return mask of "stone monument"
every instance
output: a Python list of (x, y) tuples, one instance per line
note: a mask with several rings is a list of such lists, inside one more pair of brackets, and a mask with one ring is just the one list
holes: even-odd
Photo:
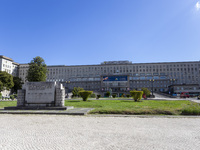
[(17, 107), (5, 107), (5, 109), (14, 109), (12, 108), (19, 109), (38, 109), (57, 110), (66, 110), (67, 108), (68, 107), (64, 107), (65, 93), (65, 89), (61, 83), (57, 82), (27, 82), (23, 85), (22, 90), (18, 90), (18, 96), (17, 103)]

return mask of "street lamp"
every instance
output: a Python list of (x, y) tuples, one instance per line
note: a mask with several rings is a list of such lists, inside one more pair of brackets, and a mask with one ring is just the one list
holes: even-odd
[(153, 79), (148, 80), (151, 82), (152, 82), (152, 97), (153, 95), (153, 84), (155, 80)]
[(67, 84), (66, 88), (67, 86), (67, 99), (68, 97), (68, 89), (69, 89), (68, 85), (70, 82), (71, 81), (66, 81), (66, 86)]
[(170, 79), (171, 83), (172, 86), (174, 84), (176, 79)]
[(174, 83), (176, 80), (177, 79), (170, 79), (171, 83), (171, 85), (169, 89), (169, 94), (173, 94), (174, 92), (174, 87), (172, 87)]

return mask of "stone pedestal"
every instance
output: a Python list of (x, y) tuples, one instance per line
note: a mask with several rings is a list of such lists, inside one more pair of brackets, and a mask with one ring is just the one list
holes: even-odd
[[(47, 109), (47, 110), (51, 109), (51, 110), (55, 108), (55, 110), (62, 110), (67, 108), (65, 106), (64, 108), (65, 93), (65, 89), (63, 86), (60, 82), (28, 82), (24, 84), (22, 90), (18, 90), (17, 108), (15, 109), (31, 109), (31, 108), (35, 110), (36, 109)], [(8, 109), (10, 108), (5, 108)]]

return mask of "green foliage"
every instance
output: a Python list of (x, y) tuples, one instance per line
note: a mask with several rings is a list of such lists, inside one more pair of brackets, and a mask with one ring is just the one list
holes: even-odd
[(130, 91), (131, 95), (135, 101), (136, 102), (142, 101), (141, 100), (143, 94), (143, 91)]
[(115, 98), (116, 96), (116, 94), (112, 94), (112, 97)]
[(93, 92), (90, 96), (90, 98), (95, 98), (96, 96)]
[(14, 95), (10, 95), (10, 99), (14, 100), (15, 96), (14, 98)]
[(126, 94), (126, 97), (129, 98), (130, 96), (130, 94)]
[(3, 91), (3, 84), (0, 79), (0, 92)]
[(17, 93), (17, 90), (22, 89), (22, 85), (23, 83), (21, 78), (17, 77), (13, 77), (14, 87), (13, 85), (12, 91), (13, 93)]
[(186, 106), (182, 109), (182, 113), (180, 114), (185, 115), (200, 115), (200, 104), (193, 103), (191, 104)]
[(17, 98), (17, 94), (13, 94), (14, 98)]
[(89, 97), (93, 92), (94, 91), (86, 91), (82, 90), (84, 91), (79, 91), (80, 96), (82, 97), (83, 101), (87, 101), (87, 100)]
[(75, 97), (79, 97), (79, 95), (80, 97), (79, 92), (85, 90), (82, 88), (78, 87), (74, 87), (72, 91), (72, 93), (73, 95), (71, 96)]
[(120, 97), (125, 97), (125, 96), (124, 92)]
[(0, 91), (6, 90), (10, 90), (14, 85), (13, 78), (13, 76), (8, 73), (4, 71), (0, 71)]
[(27, 76), (26, 77), (29, 82), (35, 82), (46, 81), (47, 73), (47, 67), (44, 61), (44, 59), (38, 56), (34, 58), (33, 59), (29, 64), (29, 67)]
[(144, 93), (147, 97), (150, 96), (150, 92), (151, 94), (150, 90), (147, 89), (149, 88), (142, 88), (141, 90), (143, 91), (143, 95)]
[(97, 96), (97, 100), (98, 99), (102, 96), (98, 94)]
[(2, 99), (2, 93), (0, 91), (0, 99)]
[(105, 95), (107, 97), (109, 97), (111, 93), (108, 91), (107, 91)]

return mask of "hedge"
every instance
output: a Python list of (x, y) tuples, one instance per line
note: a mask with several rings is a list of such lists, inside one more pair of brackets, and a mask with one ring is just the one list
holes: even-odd
[(79, 91), (79, 95), (82, 97), (83, 101), (87, 101), (87, 100), (89, 97), (93, 92), (94, 91)]
[(143, 93), (143, 91), (130, 91), (131, 95), (135, 101), (136, 102), (137, 102), (141, 101)]

